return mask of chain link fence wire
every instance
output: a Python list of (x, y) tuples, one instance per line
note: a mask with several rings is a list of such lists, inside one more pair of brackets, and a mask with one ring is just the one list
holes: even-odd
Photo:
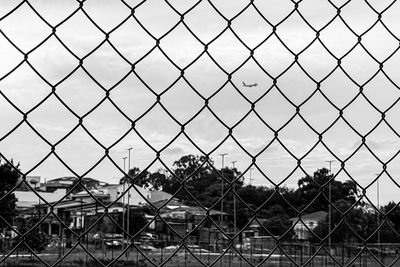
[[(7, 203), (17, 189), (25, 187), (37, 197), (37, 211), (23, 214), (36, 220), (17, 228), (12, 220), (14, 215), (3, 212), (0, 216), (3, 231), (1, 263), (7, 266), (35, 264), (48, 266), (83, 265), (106, 266), (128, 264), (141, 266), (399, 266), (399, 234), (387, 219), (398, 207), (397, 203), (390, 212), (381, 210), (375, 200), (367, 195), (383, 179), (389, 181), (394, 193), (399, 187), (397, 174), (389, 168), (400, 152), (397, 117), (399, 97), (398, 72), (400, 42), (398, 28), (400, 7), (398, 1), (298, 1), (238, 1), (234, 3), (202, 0), (183, 4), (176, 1), (112, 1), (118, 5), (118, 12), (107, 10), (109, 2), (71, 1), (56, 3), (37, 1), (3, 2), (0, 16), (1, 59), (0, 93), (3, 108), (16, 113), (17, 117), (1, 117), (4, 124), (0, 138), (2, 163), (9, 166), (22, 177), (15, 186), (2, 188), (0, 202)], [(151, 203), (139, 186), (131, 182), (115, 200), (105, 203), (83, 180), (106, 160), (122, 175), (135, 181), (157, 162), (179, 185), (174, 194), (163, 204)], [(336, 167), (335, 174), (322, 184), (315, 183), (319, 189), (313, 200), (301, 209), (296, 208), (296, 200), (286, 198), (282, 189), (301, 176), (311, 177), (308, 157), (318, 158), (322, 149)], [(56, 158), (78, 181), (54, 202), (48, 201), (26, 178), (39, 169), (49, 158)], [(329, 213), (339, 214), (340, 220), (353, 235), (358, 235), (358, 243), (335, 243), (330, 239), (340, 227), (330, 223), (329, 232), (321, 236), (314, 233), (305, 216), (321, 196), (330, 203)], [(22, 171), (12, 160), (14, 155), (4, 152), (6, 145), (18, 146), (14, 137), (22, 128), (33, 132), (35, 137), (25, 136), (46, 143), (46, 150), (30, 169)], [(102, 153), (84, 173), (78, 170), (59, 151), (78, 131), (83, 131), (95, 145), (91, 148)], [(133, 134), (153, 156), (142, 171), (133, 177), (111, 153)], [(153, 215), (134, 235), (117, 215), (119, 204), (133, 191), (145, 200)], [(202, 156), (202, 164), (183, 176), (177, 175), (165, 158), (169, 150), (183, 138)], [(211, 206), (205, 206), (187, 185), (207, 165), (216, 173), (225, 188), (218, 189), (220, 195)], [(112, 134), (112, 142), (106, 142), (92, 130), (91, 119), (105, 105), (111, 106), (113, 114), (121, 115), (129, 128), (122, 134)], [(296, 215), (284, 234), (276, 236), (266, 228), (261, 213), (276, 198), (281, 198)], [(204, 215), (191, 227), (185, 214), (185, 231), (181, 231), (162, 215), (162, 210), (184, 195)], [(54, 103), (61, 104), (70, 121), (70, 130), (56, 138), (49, 138), (35, 122), (35, 112), (55, 113)], [(258, 206), (252, 206), (235, 191), (235, 186), (251, 175), (258, 175), (258, 183), (273, 187), (273, 194)], [(362, 200), (369, 204), (371, 213), (377, 213), (379, 225), (365, 236), (360, 236), (345, 219)], [(328, 186), (342, 177), (352, 180), (359, 191), (358, 199), (344, 211), (332, 204)], [(217, 157), (229, 141), (249, 160), (237, 176), (227, 177), (227, 169), (215, 167), (211, 157)], [(95, 204), (97, 217), (86, 217), (85, 228), (78, 231), (70, 228), (72, 220), (56, 210), (69, 209), (68, 201), (78, 190), (84, 190), (76, 212), (81, 216)], [(282, 165), (296, 162), (280, 180), (275, 180), (274, 174), (264, 169), (263, 155), (274, 149), (277, 144), (285, 154)], [(155, 121), (153, 113), (162, 111), (165, 120), (173, 123), (178, 132), (163, 145), (151, 136), (152, 131), (142, 131), (141, 123), (147, 120), (158, 129), (166, 127), (162, 120)], [(174, 246), (161, 245), (159, 250), (138, 240), (157, 222), (175, 239)], [(229, 232), (220, 222), (232, 212), (231, 207), (223, 214), (224, 202), (230, 199), (247, 211), (246, 219), (244, 226)], [(358, 155), (365, 150), (381, 170), (366, 184), (347, 167), (359, 159), (362, 169), (370, 164)], [(58, 225), (55, 246), (38, 253), (37, 244), (46, 242), (34, 233), (43, 231), (42, 224), (51, 219)], [(302, 124), (315, 139), (299, 154), (294, 144), (285, 141), (285, 131), (302, 134), (294, 125)], [(336, 127), (346, 128), (355, 142), (342, 154), (326, 139)], [(251, 136), (251, 128), (268, 131), (260, 142), (267, 144), (255, 152), (248, 147), (248, 140), (240, 138), (244, 126)], [(383, 127), (387, 130), (383, 136), (393, 136), (394, 154), (382, 157), (381, 143), (367, 142)], [(119, 86), (134, 78), (141, 90), (132, 103), (124, 103), (124, 93), (117, 94)], [(192, 124), (200, 124), (204, 132), (220, 131), (224, 136), (217, 141), (199, 142), (193, 135)], [(396, 242), (392, 244), (370, 244), (370, 240), (388, 225)], [(318, 241), (311, 243), (306, 240), (287, 240), (283, 236), (296, 230), (298, 224)], [(232, 101), (237, 111), (244, 107), (245, 112), (233, 120), (221, 113), (216, 103), (223, 105)], [(92, 234), (107, 220), (121, 235), (106, 233), (106, 237), (96, 240)], [(12, 93), (12, 79), (20, 80), (24, 87), (33, 87), (32, 92), (16, 97)], [(133, 116), (123, 105), (140, 105), (144, 101), (143, 92), (152, 103)], [(256, 224), (265, 234), (245, 242), (243, 237)], [(208, 224), (208, 242), (193, 242), (193, 238)], [(200, 103), (195, 111), (174, 108), (179, 102)], [(179, 85), (186, 90), (183, 97), (168, 103)], [(192, 70), (199, 71), (206, 69), (200, 83), (191, 80)], [(321, 114), (317, 123), (309, 117), (310, 104), (316, 106), (313, 112)], [(88, 109), (78, 111), (74, 104), (88, 100)], [(31, 108), (20, 107), (21, 98), (32, 99)], [(265, 111), (276, 99), (280, 99), (280, 109)], [(38, 94), (27, 76), (42, 84)], [(89, 94), (92, 89), (103, 94), (94, 101)], [(330, 118), (323, 116), (321, 106), (330, 107)], [(350, 142), (344, 133), (337, 138), (347, 146)], [(302, 35), (291, 35), (288, 24), (295, 27)], [(384, 106), (378, 101), (383, 94), (391, 104)], [(56, 44), (59, 50), (43, 50), (49, 43)], [(237, 101), (225, 94), (228, 89), (235, 93)], [(172, 41), (182, 30), (186, 33), (184, 38)], [(76, 95), (71, 101), (65, 94), (65, 89)], [(82, 201), (84, 195), (92, 199), (91, 205)], [(122, 30), (130, 34), (121, 39), (117, 39)], [(328, 92), (327, 87), (331, 82), (337, 87)], [(106, 70), (100, 73), (92, 66), (100, 66)], [(70, 37), (75, 32), (81, 34), (77, 40)], [(257, 97), (249, 97), (251, 90), (258, 92)], [(281, 122), (272, 119), (287, 114)], [(81, 161), (86, 161), (83, 155), (73, 155)], [(59, 75), (48, 75), (56, 67)], [(84, 88), (78, 84), (84, 80), (88, 87)], [(154, 26), (158, 19), (162, 22), (159, 28)], [(12, 231), (13, 241), (5, 234)], [(358, 113), (359, 117), (351, 118), (352, 112)], [(252, 117), (257, 123), (246, 123)], [(389, 93), (383, 89), (391, 87), (393, 91)]]

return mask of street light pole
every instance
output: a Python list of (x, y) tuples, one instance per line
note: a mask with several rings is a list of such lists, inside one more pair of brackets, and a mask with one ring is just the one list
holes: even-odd
[[(233, 205), (234, 221), (234, 232), (236, 235), (237, 228), (236, 230), (237, 225), (236, 210), (236, 194), (235, 196), (236, 188), (236, 181), (234, 181), (233, 186)], [(235, 163), (238, 161), (232, 161), (232, 169), (233, 177), (235, 180)]]
[[(328, 228), (329, 232), (328, 243), (329, 251), (331, 254), (331, 233), (330, 235), (331, 229), (331, 218), (332, 212), (331, 195), (331, 181), (329, 181), (328, 191), (328, 201), (329, 199), (328, 208)], [(331, 174), (332, 161), (333, 162), (335, 162), (335, 160), (327, 160), (326, 162), (330, 163), (329, 164), (329, 174)]]
[[(377, 215), (377, 220), (378, 226), (379, 228), (380, 222), (380, 201), (379, 197), (380, 199), (379, 190), (380, 192), (379, 187), (379, 177), (377, 179), (377, 210), (378, 208)], [(378, 228), (377, 234), (377, 238), (378, 246), (380, 246), (380, 231)], [(379, 176), (379, 174), (377, 175)]]
[(252, 172), (253, 168), (251, 167), (249, 170), (250, 174), (249, 172), (250, 175), (249, 180), (249, 184), (251, 185), (253, 180), (252, 176)]
[[(124, 249), (124, 245), (125, 235), (124, 230), (125, 232), (125, 195), (123, 195), (123, 199), (122, 198), (123, 203), (122, 216), (122, 230), (123, 228), (122, 237), (122, 249)], [(124, 176), (122, 181), (123, 183), (123, 194), (125, 193), (125, 181), (126, 165), (126, 161), (127, 157), (123, 157), (123, 168)]]
[[(128, 198), (127, 203), (128, 201), (127, 218), (127, 229), (128, 237), (130, 238), (130, 205), (130, 188), (129, 186), (128, 193)], [(130, 166), (131, 158), (130, 154), (131, 154), (132, 147), (131, 147), (129, 148), (128, 149), (128, 176), (130, 181), (131, 181), (130, 172)]]
[(220, 222), (222, 226), (223, 220), (223, 214), (224, 208), (223, 203), (224, 187), (224, 179), (223, 175), (224, 161), (224, 157), (229, 154), (227, 153), (220, 153), (222, 154), (218, 154), (221, 156), (222, 160), (221, 175), (222, 173), (221, 184), (221, 209)]

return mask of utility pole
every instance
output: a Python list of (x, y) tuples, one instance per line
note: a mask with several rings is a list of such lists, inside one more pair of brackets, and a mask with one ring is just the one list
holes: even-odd
[[(331, 254), (331, 233), (330, 235), (331, 229), (331, 218), (332, 212), (331, 195), (331, 181), (329, 181), (328, 191), (328, 201), (329, 199), (328, 208), (328, 228), (329, 232), (328, 243), (329, 251)], [(329, 176), (332, 172), (331, 171), (332, 163), (336, 161), (337, 160), (327, 160), (326, 162), (330, 163), (329, 164)]]
[(223, 220), (223, 216), (224, 208), (223, 203), (224, 187), (224, 179), (223, 175), (224, 161), (224, 157), (229, 154), (227, 153), (220, 153), (222, 154), (218, 154), (221, 156), (222, 160), (221, 175), (222, 173), (221, 184), (221, 211), (220, 222), (222, 226)]

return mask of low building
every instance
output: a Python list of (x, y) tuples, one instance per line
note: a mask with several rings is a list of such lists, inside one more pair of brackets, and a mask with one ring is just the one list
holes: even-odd
[(149, 202), (150, 196), (150, 192), (144, 188), (137, 185), (133, 185), (131, 186), (127, 184), (115, 184), (109, 185), (99, 187), (98, 189), (109, 195), (109, 202), (113, 202), (122, 203), (126, 205), (133, 206), (141, 206), (145, 205)]
[(71, 194), (69, 198), (73, 200), (78, 200), (84, 203), (94, 203), (98, 201), (102, 202), (103, 203), (109, 203), (110, 201), (110, 195), (106, 192), (104, 190), (98, 189), (93, 189), (89, 190), (84, 190), (74, 194)]
[(293, 231), (294, 229), (295, 236), (297, 239), (302, 240), (308, 240), (312, 239), (313, 234), (309, 231), (314, 229), (321, 223), (325, 220), (328, 214), (327, 212), (323, 211), (318, 211), (312, 213), (306, 214), (301, 216), (301, 220), (300, 221), (298, 217), (291, 218), (292, 223), (294, 226)]
[[(76, 184), (77, 180), (72, 177), (65, 177), (53, 180), (44, 183), (43, 192), (37, 186), (35, 191), (15, 191), (19, 213), (19, 217), (22, 223), (24, 219), (31, 218), (43, 219), (40, 228), (45, 233), (56, 238), (65, 237), (68, 244), (72, 240), (74, 233), (80, 234), (91, 225), (95, 225), (91, 230), (92, 234), (97, 232), (110, 233), (121, 232), (120, 228), (114, 223), (117, 222), (122, 226), (123, 214), (126, 214), (128, 209), (133, 212), (141, 209), (153, 202), (166, 201), (170, 199), (172, 195), (161, 191), (153, 192), (147, 190), (141, 186), (124, 184), (116, 184), (112, 185), (96, 182), (92, 188), (86, 188), (78, 192), (70, 189)], [(151, 231), (155, 231), (155, 225), (154, 216), (150, 214), (146, 214), (146, 219), (152, 221), (148, 228)], [(175, 207), (169, 206), (172, 210)], [(108, 215), (104, 216), (105, 211)]]
[[(64, 177), (56, 178), (40, 184), (40, 190), (43, 191), (50, 192), (54, 192), (55, 190), (63, 188), (68, 190), (72, 188), (79, 180), (79, 178), (72, 176), (66, 176)], [(73, 191), (78, 192), (82, 190), (82, 186), (85, 186), (86, 189), (94, 189), (107, 185), (107, 183), (91, 178), (87, 177), (83, 177), (81, 181), (81, 185), (76, 187)]]
[[(26, 210), (22, 214), (30, 214), (30, 216), (37, 216), (40, 218), (47, 216), (41, 224), (41, 230), (50, 235), (56, 234), (56, 235), (60, 234), (60, 229), (67, 227), (77, 232), (83, 231), (88, 225), (87, 220), (88, 216), (94, 215), (99, 213), (103, 210), (103, 205), (107, 205), (109, 196), (103, 192), (95, 189), (88, 191), (83, 191), (75, 194), (71, 194), (68, 198), (62, 199), (64, 195), (54, 201), (49, 201), (49, 205), (42, 202), (33, 206), (32, 208)], [(42, 194), (53, 194), (55, 193), (42, 192), (38, 192)], [(33, 212), (30, 213), (26, 212), (29, 210)]]
[[(39, 176), (26, 176), (25, 181), (23, 184), (22, 182), (18, 188), (19, 191), (27, 191), (31, 190), (31, 188), (35, 189), (39, 186), (40, 186), (41, 177)], [(22, 180), (22, 175), (18, 180), (18, 182), (21, 182)]]
[(153, 203), (154, 206), (160, 210), (160, 215), (156, 217), (155, 229), (158, 235), (165, 239), (168, 243), (173, 244), (176, 242), (180, 242), (181, 237), (191, 232), (190, 236), (186, 239), (188, 243), (197, 244), (204, 244), (208, 250), (211, 242), (215, 243), (217, 239), (222, 244), (228, 241), (229, 237), (222, 234), (216, 226), (215, 223), (224, 229), (227, 229), (228, 220), (227, 219), (229, 215), (227, 213), (214, 210), (207, 211), (200, 207), (185, 205), (174, 199), (170, 200), (163, 200)]
[(243, 232), (243, 238), (249, 238), (253, 237), (262, 236), (264, 231), (262, 225), (269, 219), (263, 218), (259, 218), (255, 219), (255, 217), (251, 222), (249, 226)]
[[(25, 209), (34, 207), (34, 206), (42, 203), (43, 204), (44, 202), (41, 198), (42, 198), (49, 203), (57, 201), (64, 197), (66, 193), (66, 189), (58, 189), (53, 192), (30, 191), (22, 191), (18, 190), (14, 191), (14, 194), (17, 200), (16, 205), (17, 210), (23, 210)], [(39, 199), (38, 195), (41, 197)]]
[(162, 201), (168, 200), (173, 198), (173, 195), (163, 191), (150, 191), (150, 197), (149, 199), (150, 203), (156, 203)]

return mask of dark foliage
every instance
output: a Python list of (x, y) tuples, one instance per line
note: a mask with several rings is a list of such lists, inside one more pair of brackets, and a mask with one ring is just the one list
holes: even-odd
[[(228, 168), (220, 169), (215, 168), (212, 161), (203, 156), (187, 155), (174, 162), (173, 167), (174, 175), (161, 170), (151, 173), (145, 171), (141, 172), (139, 168), (134, 168), (129, 171), (130, 177), (124, 177), (121, 181), (128, 181), (155, 190), (162, 190), (174, 195), (179, 200), (187, 205), (197, 206), (198, 202), (206, 207), (211, 207), (215, 210), (219, 210), (221, 206), (220, 202), (222, 185), (226, 194), (223, 202), (224, 210), (232, 215), (234, 204), (234, 189), (238, 196), (236, 200), (237, 227), (242, 230), (254, 216), (263, 219), (264, 234), (282, 235), (286, 233), (285, 238), (292, 238), (293, 230), (287, 231), (292, 225), (290, 218), (296, 217), (300, 210), (305, 214), (320, 211), (329, 211), (329, 183), (331, 192), (332, 214), (332, 229), (335, 229), (331, 236), (332, 242), (343, 242), (347, 241), (360, 242), (364, 240), (377, 241), (377, 211), (368, 210), (364, 202), (357, 202), (360, 196), (356, 183), (350, 180), (343, 182), (335, 180), (327, 168), (319, 169), (310, 176), (299, 178), (297, 190), (279, 186), (279, 189), (260, 186), (243, 185), (241, 174), (237, 169)], [(382, 212), (387, 214), (386, 220), (381, 219), (382, 224), (380, 232), (381, 239), (390, 242), (396, 236), (391, 234), (394, 230), (400, 233), (400, 207), (393, 202), (382, 208)], [(328, 234), (328, 218), (314, 229), (315, 234), (313, 241), (318, 242)], [(135, 214), (138, 224), (131, 229), (138, 229), (144, 225), (139, 214)], [(181, 181), (185, 181), (183, 187)]]
[(19, 165), (15, 167), (10, 164), (6, 162), (1, 161), (0, 157), (0, 227), (4, 227), (8, 224), (12, 224), (12, 221), (15, 216), (16, 199), (14, 194), (10, 193), (17, 183), (20, 176), (17, 169), (18, 169)]
[(334, 174), (329, 174), (329, 169), (323, 168), (314, 172), (313, 176), (307, 176), (299, 179), (298, 184), (299, 187), (296, 191), (296, 196), (297, 204), (300, 209), (303, 209), (310, 205), (307, 211), (309, 213), (322, 210), (327, 212), (329, 205), (329, 183), (331, 188), (331, 198), (330, 202), (333, 203), (339, 200), (344, 200), (352, 204), (356, 202), (358, 195), (357, 185), (353, 181), (339, 182), (341, 181), (332, 180)]
[(22, 223), (21, 226), (19, 230), (21, 234), (26, 234), (29, 230), (29, 233), (23, 237), (22, 236), (18, 236), (16, 240), (16, 242), (21, 242), (19, 241), (23, 240), (23, 244), (19, 247), (29, 250), (29, 248), (36, 252), (40, 252), (44, 250), (47, 246), (49, 243), (49, 238), (45, 233), (41, 231), (39, 227), (34, 228), (36, 224), (37, 224), (39, 220), (34, 218), (31, 218)]

